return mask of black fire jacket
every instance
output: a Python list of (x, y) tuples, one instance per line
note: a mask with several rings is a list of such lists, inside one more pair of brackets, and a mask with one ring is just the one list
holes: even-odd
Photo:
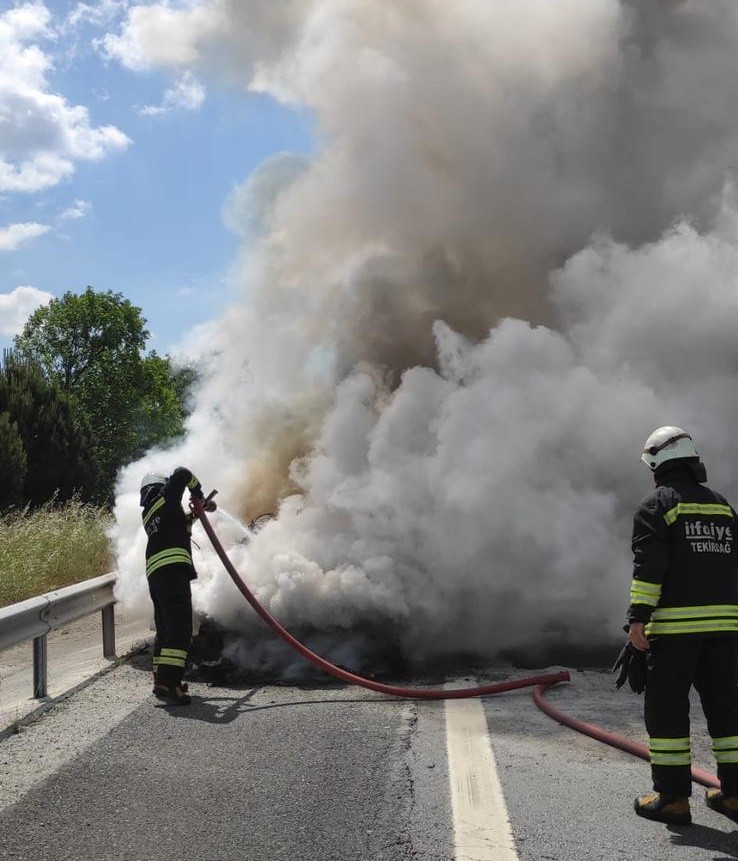
[(191, 519), (182, 509), (182, 497), (187, 488), (194, 497), (203, 497), (203, 492), (199, 481), (187, 468), (177, 467), (164, 485), (151, 485), (142, 489), (140, 503), (143, 508), (142, 514), (143, 524), (148, 536), (146, 552), (146, 572), (148, 578), (157, 573), (185, 573), (191, 580), (197, 576), (192, 562), (191, 551)]
[(663, 466), (656, 473), (656, 488), (643, 499), (634, 516), (632, 546), (634, 557), (634, 567), (628, 621), (648, 623), (645, 630), (648, 636), (675, 635), (738, 635), (738, 549), (736, 543), (738, 524), (736, 513), (723, 496), (698, 481), (690, 463), (674, 461)]

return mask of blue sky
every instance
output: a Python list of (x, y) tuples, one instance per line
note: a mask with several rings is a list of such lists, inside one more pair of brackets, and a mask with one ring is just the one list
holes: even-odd
[(79, 292), (87, 286), (119, 292), (142, 308), (152, 335), (148, 346), (164, 353), (182, 341), (193, 326), (214, 318), (233, 296), (229, 276), (240, 240), (224, 225), (220, 211), (233, 188), (244, 181), (258, 164), (277, 152), (310, 152), (314, 145), (310, 114), (280, 106), (272, 98), (209, 80), (206, 85), (189, 72), (176, 75), (157, 70), (132, 70), (105, 52), (103, 39), (117, 31), (131, 4), (127, 2), (0, 2), (0, 345), (7, 346), (27, 315), (38, 305), (69, 290)]

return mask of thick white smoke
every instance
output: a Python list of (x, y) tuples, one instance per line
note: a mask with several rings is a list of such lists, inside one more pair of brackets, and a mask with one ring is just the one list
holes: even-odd
[[(212, 327), (207, 371), (183, 446), (151, 455), (122, 472), (117, 510), (121, 601), (147, 607), (137, 487), (141, 473), (186, 464), (219, 493), (224, 508), (246, 519), (279, 506), (279, 516), (246, 545), (227, 518), (215, 524), (233, 543), (232, 557), (262, 601), (289, 626), (333, 632), (362, 650), (367, 630), (382, 630), (414, 658), (469, 652), (488, 655), (558, 637), (589, 647), (609, 640), (622, 624), (630, 576), (630, 517), (651, 479), (637, 459), (646, 434), (663, 423), (684, 425), (694, 433), (715, 486), (738, 498), (738, 469), (732, 440), (738, 409), (729, 394), (738, 362), (738, 220), (729, 179), (738, 145), (738, 10), (732, 1), (521, 0), (517, 2), (338, 0), (209, 0), (180, 10), (159, 4), (135, 7), (107, 50), (132, 65), (188, 66), (307, 107), (315, 114), (322, 145), (314, 159), (278, 156), (236, 189), (225, 207), (225, 219), (248, 243), (243, 265), (244, 300)], [(195, 599), (199, 610), (250, 636), (259, 627), (201, 538)], [(265, 663), (268, 654), (242, 649), (242, 661)], [(157, 35), (164, 23), (170, 36), (166, 56)]]

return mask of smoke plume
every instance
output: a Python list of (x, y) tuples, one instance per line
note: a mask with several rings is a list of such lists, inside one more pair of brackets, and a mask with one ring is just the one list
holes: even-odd
[[(229, 518), (215, 518), (237, 565), (264, 604), (288, 626), (329, 635), (327, 651), (355, 647), (354, 663), (360, 663), (368, 631), (379, 631), (418, 661), (465, 652), (489, 656), (559, 638), (591, 647), (618, 634), (629, 598), (631, 512), (652, 481), (638, 459), (644, 438), (657, 426), (676, 423), (692, 431), (714, 485), (738, 501), (738, 470), (732, 438), (738, 404), (730, 395), (738, 363), (738, 219), (731, 174), (738, 147), (738, 9), (732, 0), (582, 0), (491, 2), (424, 0), (209, 0), (178, 11), (160, 4), (134, 7), (108, 50), (130, 64), (177, 67), (256, 90), (313, 112), (320, 146), (311, 159), (279, 155), (238, 186), (225, 206), (225, 220), (244, 239), (243, 299), (212, 327), (210, 355), (185, 442), (173, 451), (154, 452), (122, 472), (116, 509), (120, 600), (147, 609), (137, 488), (141, 473), (186, 464), (219, 493), (225, 510), (247, 520), (269, 510), (278, 515), (246, 543)], [(253, 645), (233, 648), (245, 665), (285, 661), (281, 651), (253, 644), (260, 626), (198, 534), (196, 606)], [(171, 39), (157, 39), (164, 21)]]

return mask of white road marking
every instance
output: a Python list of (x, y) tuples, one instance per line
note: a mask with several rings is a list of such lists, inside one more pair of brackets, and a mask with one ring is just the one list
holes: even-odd
[(450, 785), (455, 839), (455, 861), (519, 861), (490, 740), (483, 706), (478, 699), (445, 700), (446, 732)]

